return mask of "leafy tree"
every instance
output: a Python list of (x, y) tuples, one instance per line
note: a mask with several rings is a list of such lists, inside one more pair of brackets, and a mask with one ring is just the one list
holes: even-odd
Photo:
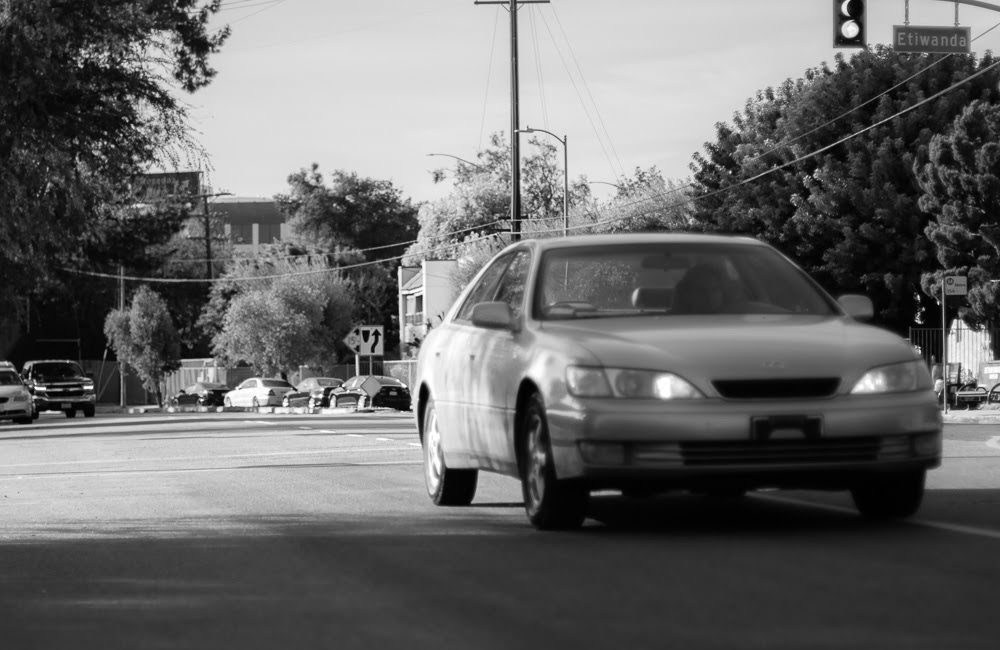
[[(749, 234), (770, 242), (796, 259), (834, 293), (863, 292), (874, 298), (879, 322), (902, 333), (919, 318), (932, 319), (939, 308), (933, 298), (921, 290), (921, 275), (933, 261), (934, 249), (923, 232), (930, 218), (917, 204), (921, 192), (913, 172), (914, 153), (947, 125), (973, 98), (996, 97), (998, 76), (994, 70), (971, 79), (974, 72), (987, 70), (994, 62), (989, 54), (978, 61), (972, 56), (899, 56), (889, 48), (879, 46), (846, 59), (838, 55), (833, 69), (823, 66), (806, 71), (804, 77), (758, 93), (729, 124), (717, 124), (717, 138), (693, 159), (694, 217), (702, 229)], [(967, 77), (969, 81), (927, 103), (919, 102)]]
[[(508, 241), (506, 236), (510, 231), (511, 172), (510, 167), (510, 144), (501, 132), (491, 136), (490, 145), (477, 153), (474, 165), (459, 161), (454, 171), (452, 190), (447, 196), (421, 206), (418, 216), (420, 230), (416, 241), (407, 251), (404, 264), (415, 265), (422, 259), (458, 259), (468, 255), (470, 242), (480, 251), (475, 257), (482, 257), (482, 250), (492, 250)], [(564, 178), (558, 146), (547, 140), (531, 137), (522, 152), (531, 151), (522, 161), (522, 217), (521, 231), (523, 236), (552, 236), (562, 233)], [(590, 194), (584, 177), (579, 177), (570, 187), (570, 206), (580, 206), (586, 203)], [(432, 171), (435, 181), (442, 182), (448, 178), (444, 169)], [(483, 238), (497, 239), (495, 243), (486, 245), (478, 243)]]
[(212, 339), (214, 355), (231, 362), (247, 362), (268, 373), (294, 370), (300, 364), (323, 367), (336, 362), (339, 350), (346, 347), (340, 341), (354, 323), (356, 311), (350, 282), (336, 266), (351, 257), (349, 253), (327, 254), (314, 248), (304, 248), (285, 242), (265, 246), (253, 257), (236, 256), (229, 262), (227, 270), (213, 285), (199, 322), (203, 332)]
[(942, 277), (946, 275), (968, 275), (969, 281), (968, 306), (961, 309), (961, 315), (973, 326), (997, 327), (1000, 323), (1000, 234), (1000, 214), (996, 211), (1000, 203), (1000, 105), (976, 99), (956, 117), (948, 133), (935, 135), (927, 146), (921, 148), (914, 162), (915, 174), (923, 193), (920, 197), (920, 208), (935, 218), (926, 225), (925, 232), (934, 245), (941, 270), (924, 273), (922, 278), (924, 290), (931, 295), (940, 295)]
[(107, 316), (104, 327), (106, 336), (119, 361), (135, 370), (147, 391), (155, 394), (158, 405), (163, 405), (161, 382), (165, 374), (180, 367), (180, 342), (165, 301), (145, 284), (134, 294), (129, 310), (113, 310)]
[(597, 232), (650, 232), (688, 229), (691, 225), (690, 184), (679, 180), (666, 180), (655, 166), (647, 169), (636, 168), (633, 176), (619, 179), (616, 194), (605, 202), (593, 202), (570, 219), (583, 225), (589, 221), (594, 224), (593, 230)]
[(360, 177), (356, 174), (339, 170), (332, 173), (329, 187), (319, 170), (319, 165), (314, 163), (310, 169), (303, 169), (289, 176), (290, 190), (288, 194), (276, 196), (278, 205), (298, 240), (328, 251), (343, 248), (365, 249), (386, 247), (371, 253), (373, 259), (390, 257), (401, 254), (405, 246), (417, 233), (416, 209), (391, 182)]
[(193, 92), (210, 82), (214, 72), (207, 61), (228, 36), (228, 28), (211, 34), (207, 22), (219, 9), (221, 0), (160, 0), (140, 2), (133, 0), (76, 0), (70, 1), (6, 0), (0, 9), (0, 160), (0, 205), (4, 206), (4, 217), (0, 222), (0, 272), (6, 280), (0, 291), (0, 312), (9, 314), (23, 308), (22, 296), (46, 282), (58, 282), (57, 268), (85, 266), (91, 261), (124, 261), (135, 243), (120, 205), (127, 204), (128, 182), (152, 162), (177, 163), (181, 155), (197, 149), (186, 133), (186, 108), (173, 87)]
[(283, 276), (266, 285), (242, 291), (232, 299), (225, 313), (222, 329), (214, 339), (216, 355), (228, 362), (247, 362), (266, 376), (296, 370), (299, 365), (331, 366), (331, 352), (352, 325), (349, 297), (344, 287), (330, 272), (308, 276)]

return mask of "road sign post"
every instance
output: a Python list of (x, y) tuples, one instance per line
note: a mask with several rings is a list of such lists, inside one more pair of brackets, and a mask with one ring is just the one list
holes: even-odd
[(343, 342), (355, 353), (355, 374), (360, 376), (360, 356), (367, 356), (369, 360), (369, 375), (373, 369), (373, 356), (384, 356), (384, 330), (383, 326), (367, 325), (357, 325), (344, 337)]
[(944, 413), (948, 413), (948, 381), (949, 377), (947, 355), (947, 320), (946, 297), (950, 295), (967, 296), (967, 278), (963, 276), (944, 276), (942, 283), (941, 295), (942, 317), (942, 376), (944, 384), (942, 396)]

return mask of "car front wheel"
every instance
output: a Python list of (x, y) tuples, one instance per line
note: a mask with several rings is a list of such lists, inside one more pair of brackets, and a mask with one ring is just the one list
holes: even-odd
[(863, 480), (850, 489), (856, 507), (863, 516), (870, 519), (886, 519), (905, 518), (915, 513), (919, 508), (923, 498), (926, 470), (920, 470), (874, 475)]
[(582, 485), (564, 480), (558, 480), (555, 474), (544, 406), (539, 395), (535, 394), (529, 398), (523, 415), (521, 430), (523, 437), (521, 469), (522, 490), (526, 512), (531, 523), (538, 529), (572, 529), (581, 526), (586, 516), (589, 493)]
[(440, 424), (433, 400), (429, 400), (425, 408), (424, 421), (423, 444), (426, 488), (434, 504), (442, 506), (468, 506), (473, 500), (477, 486), (478, 469), (451, 469), (446, 466), (441, 445), (441, 437)]

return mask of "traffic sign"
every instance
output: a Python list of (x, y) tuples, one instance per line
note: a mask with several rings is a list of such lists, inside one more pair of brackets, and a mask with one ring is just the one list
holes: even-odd
[(346, 345), (357, 355), (362, 356), (384, 356), (384, 329), (382, 326), (362, 325), (358, 325), (351, 330), (343, 340)]
[(963, 53), (967, 54), (971, 52), (971, 29), (967, 27), (893, 25), (893, 49), (900, 53)]
[(944, 291), (945, 295), (954, 295), (963, 296), (967, 295), (967, 280), (966, 276), (946, 276), (944, 280)]

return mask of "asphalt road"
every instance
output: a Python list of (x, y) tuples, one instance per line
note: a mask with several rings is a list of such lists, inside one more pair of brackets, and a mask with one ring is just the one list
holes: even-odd
[(607, 495), (595, 499), (586, 527), (574, 533), (539, 533), (527, 526), (516, 481), (484, 475), (473, 507), (436, 509), (424, 495), (420, 453), (410, 415), (378, 414), (323, 416), (229, 414), (63, 419), (47, 415), (31, 426), (0, 425), (0, 641), (1, 648), (819, 648), (994, 648), (1000, 635), (1000, 426), (948, 425), (943, 466), (931, 473), (924, 508), (911, 521), (876, 525), (861, 521), (842, 494), (763, 493), (733, 503), (679, 495), (631, 503)]

